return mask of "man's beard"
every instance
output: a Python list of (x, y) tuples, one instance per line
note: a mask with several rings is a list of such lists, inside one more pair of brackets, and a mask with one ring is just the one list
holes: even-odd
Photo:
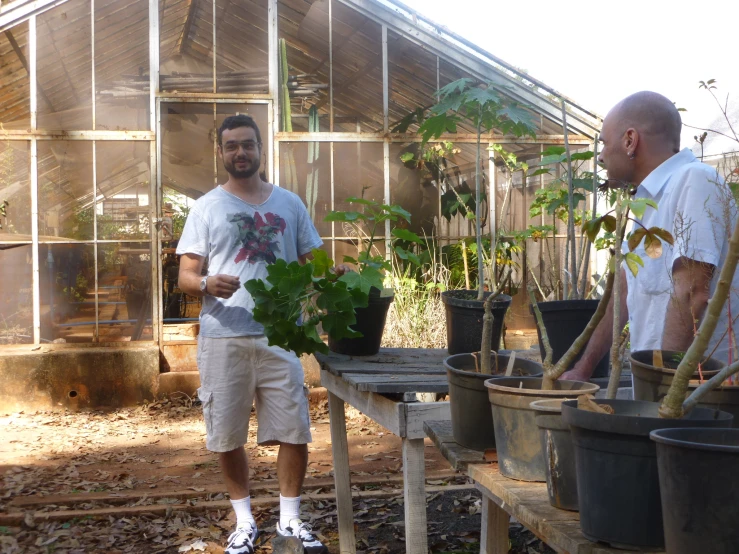
[(246, 170), (240, 171), (235, 168), (235, 164), (236, 160), (229, 163), (224, 160), (223, 163), (225, 170), (233, 177), (237, 179), (243, 179), (252, 177), (253, 175), (257, 173), (260, 167), (260, 162), (259, 158), (250, 160), (246, 160), (251, 162), (251, 165)]

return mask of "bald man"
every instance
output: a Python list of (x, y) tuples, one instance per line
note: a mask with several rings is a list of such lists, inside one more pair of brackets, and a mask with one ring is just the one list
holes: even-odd
[[(645, 263), (636, 276), (622, 268), (621, 317), (620, 328), (630, 322), (631, 350), (666, 350), (685, 351), (689, 346), (718, 280), (718, 270), (726, 259), (729, 238), (737, 216), (736, 205), (730, 192), (714, 168), (702, 163), (687, 149), (680, 151), (681, 117), (673, 103), (658, 93), (644, 91), (629, 96), (614, 107), (604, 119), (601, 136), (602, 147), (599, 159), (606, 167), (609, 179), (637, 186), (635, 197), (655, 200), (658, 210), (648, 207), (641, 222), (647, 228), (656, 226), (670, 231), (675, 239), (674, 246), (664, 243), (662, 256), (654, 260), (645, 254), (643, 243), (635, 251)], [(594, 366), (610, 349), (613, 325), (613, 299), (606, 314), (590, 340), (579, 362), (563, 375), (563, 379), (588, 380), (592, 374)], [(726, 307), (707, 352), (724, 362), (729, 358), (728, 311)], [(739, 313), (739, 277), (735, 277), (730, 303), (734, 319)]]

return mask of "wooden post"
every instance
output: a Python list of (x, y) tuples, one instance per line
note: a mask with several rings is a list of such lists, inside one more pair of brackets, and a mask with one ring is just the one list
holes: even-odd
[(334, 476), (336, 495), (338, 527), (339, 535), (339, 548), (341, 554), (356, 554), (356, 544), (354, 531), (353, 510), (350, 477), (344, 401), (333, 393), (329, 392), (328, 399), (333, 458), (334, 462)]
[(405, 536), (407, 554), (428, 554), (425, 478), (424, 439), (413, 439), (403, 438), (402, 445), (404, 488)]
[(507, 512), (495, 504), (487, 495), (483, 494), (482, 499), (481, 525), (480, 544), (480, 554), (507, 554), (509, 550), (509, 535), (508, 535), (510, 516)]

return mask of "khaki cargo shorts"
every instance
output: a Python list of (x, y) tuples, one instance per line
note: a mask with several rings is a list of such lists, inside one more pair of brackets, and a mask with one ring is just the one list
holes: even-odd
[(255, 403), (258, 423), (257, 442), (261, 444), (278, 441), (293, 444), (306, 444), (312, 442), (307, 397), (307, 390), (304, 386), (304, 374), (300, 361), (294, 353), (274, 346), (270, 347), (265, 336), (222, 338), (214, 338), (199, 336), (198, 341), (197, 361), (201, 380), (198, 396), (202, 403), (204, 418), (206, 426), (206, 449), (215, 452), (227, 452), (243, 446), (247, 441), (250, 414), (253, 402)]

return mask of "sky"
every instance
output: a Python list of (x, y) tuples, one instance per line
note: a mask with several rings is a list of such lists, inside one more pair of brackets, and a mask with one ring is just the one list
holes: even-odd
[[(603, 116), (621, 99), (639, 90), (651, 90), (665, 95), (686, 111), (681, 114), (685, 124), (728, 131), (719, 107), (707, 92), (698, 88), (698, 81), (716, 79), (716, 92), (723, 104), (729, 92), (729, 110), (733, 115), (733, 121), (739, 124), (739, 43), (737, 39), (739, 4), (736, 0), (667, 1), (663, 0), (562, 0), (558, 2), (538, 0), (520, 0), (516, 2), (486, 0), (401, 0), (408, 6), (543, 82), (582, 106)], [(707, 140), (706, 153), (739, 150), (739, 146), (719, 137)], [(685, 127), (682, 137), (683, 147), (695, 146), (694, 137), (699, 131)]]

